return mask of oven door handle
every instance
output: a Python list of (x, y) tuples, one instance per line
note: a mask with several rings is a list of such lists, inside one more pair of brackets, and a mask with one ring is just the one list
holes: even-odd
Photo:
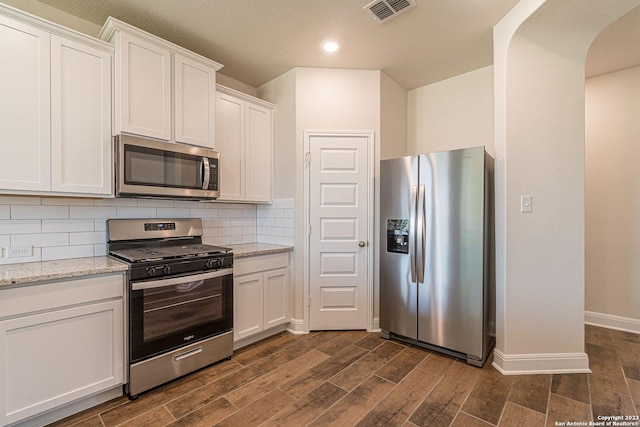
[(148, 289), (164, 287), (182, 284), (195, 281), (211, 279), (229, 275), (233, 275), (233, 268), (225, 268), (217, 271), (191, 275), (187, 275), (165, 279), (139, 282), (132, 282), (131, 287), (133, 291)]

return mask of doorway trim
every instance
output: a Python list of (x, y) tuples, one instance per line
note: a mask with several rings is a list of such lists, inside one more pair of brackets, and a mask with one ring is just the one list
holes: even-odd
[(309, 235), (310, 221), (310, 177), (309, 158), (311, 138), (316, 137), (367, 137), (367, 171), (369, 188), (367, 193), (368, 199), (367, 213), (369, 224), (369, 230), (367, 235), (368, 247), (367, 292), (367, 306), (366, 310), (367, 316), (367, 331), (373, 331), (373, 307), (374, 297), (373, 293), (375, 244), (375, 212), (375, 146), (374, 131), (342, 130), (303, 130), (303, 148), (304, 178), (303, 182), (304, 188), (304, 224), (303, 228), (304, 236), (303, 289), (303, 333), (310, 333), (310, 312), (309, 308), (310, 284), (310, 239)]

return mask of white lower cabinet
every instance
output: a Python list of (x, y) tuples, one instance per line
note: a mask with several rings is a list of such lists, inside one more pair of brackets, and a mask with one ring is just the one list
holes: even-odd
[(239, 341), (278, 326), (288, 324), (290, 320), (290, 291), (291, 271), (288, 252), (235, 259), (234, 264), (234, 341)]
[(37, 284), (0, 291), (0, 311), (2, 315), (0, 322), (0, 383), (4, 385), (0, 389), (0, 425), (13, 424), (73, 402), (121, 385), (124, 381), (124, 322), (123, 303), (124, 275), (100, 276), (47, 284)]

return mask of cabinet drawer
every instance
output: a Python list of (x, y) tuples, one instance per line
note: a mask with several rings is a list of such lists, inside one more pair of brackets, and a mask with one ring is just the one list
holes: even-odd
[(288, 267), (289, 259), (289, 253), (280, 253), (276, 254), (259, 255), (251, 257), (235, 259), (234, 262), (234, 274), (239, 275), (250, 274), (255, 272), (259, 272)]
[(0, 312), (3, 318), (9, 318), (26, 313), (54, 309), (60, 307), (114, 298), (122, 297), (124, 289), (124, 278), (122, 274), (68, 280), (51, 283), (29, 285), (0, 291)]

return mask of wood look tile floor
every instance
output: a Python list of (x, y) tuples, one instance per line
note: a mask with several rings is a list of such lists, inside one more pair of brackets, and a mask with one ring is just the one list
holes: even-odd
[(591, 374), (502, 376), (489, 362), (482, 369), (470, 366), (461, 360), (401, 343), (382, 339), (376, 334), (359, 331), (333, 332), (316, 332), (306, 335), (294, 335), (285, 332), (235, 352), (231, 360), (223, 361), (143, 395), (134, 401), (121, 397), (54, 424), (56, 426), (323, 426), (557, 426), (556, 422), (585, 422), (598, 420), (598, 416), (640, 416), (640, 335), (586, 326), (586, 349), (590, 360)]

